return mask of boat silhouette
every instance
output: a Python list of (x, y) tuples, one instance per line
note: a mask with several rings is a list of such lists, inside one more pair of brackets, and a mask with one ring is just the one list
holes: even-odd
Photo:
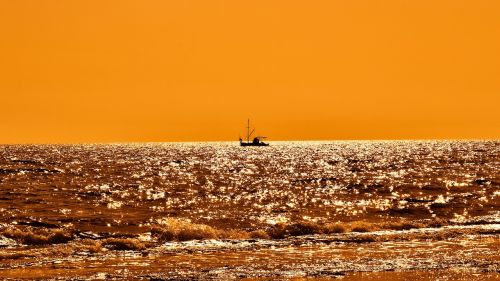
[(258, 136), (254, 137), (252, 141), (250, 141), (251, 137), (255, 130), (255, 128), (250, 131), (250, 121), (248, 118), (246, 141), (245, 141), (240, 137), (239, 139), (241, 147), (242, 146), (269, 146), (269, 144), (262, 141), (262, 139), (268, 138), (263, 136)]

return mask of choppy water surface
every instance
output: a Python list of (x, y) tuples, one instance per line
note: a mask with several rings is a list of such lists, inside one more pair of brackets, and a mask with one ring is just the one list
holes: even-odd
[(500, 275), (500, 142), (441, 141), (351, 142), (277, 142), (268, 147), (242, 148), (233, 143), (196, 143), (89, 145), (0, 146), (0, 275), (6, 278), (155, 279), (243, 279), (254, 280), (315, 278), (321, 280), (341, 278), (351, 280), (362, 278), (404, 280), (412, 276), (421, 280), (441, 278), (472, 280), (496, 280)]

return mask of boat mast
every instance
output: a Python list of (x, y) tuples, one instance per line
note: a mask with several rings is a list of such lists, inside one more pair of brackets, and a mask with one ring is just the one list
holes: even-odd
[(247, 142), (249, 142), (250, 134), (250, 130), (249, 132), (250, 126), (250, 122), (248, 118), (247, 129)]

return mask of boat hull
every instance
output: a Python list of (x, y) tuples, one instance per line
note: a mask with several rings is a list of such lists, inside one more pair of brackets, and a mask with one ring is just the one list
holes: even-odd
[(250, 143), (240, 142), (240, 145), (243, 146), (269, 146), (269, 144), (267, 143)]

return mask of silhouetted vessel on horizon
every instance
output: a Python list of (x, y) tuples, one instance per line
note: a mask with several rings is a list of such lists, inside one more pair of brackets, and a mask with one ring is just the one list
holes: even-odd
[(246, 141), (243, 141), (241, 137), (239, 139), (241, 147), (242, 146), (269, 146), (269, 144), (262, 141), (262, 139), (268, 138), (263, 136), (258, 136), (254, 137), (252, 141), (250, 141), (251, 136), (255, 130), (255, 128), (250, 131), (250, 122), (248, 118), (247, 128), (247, 132)]

